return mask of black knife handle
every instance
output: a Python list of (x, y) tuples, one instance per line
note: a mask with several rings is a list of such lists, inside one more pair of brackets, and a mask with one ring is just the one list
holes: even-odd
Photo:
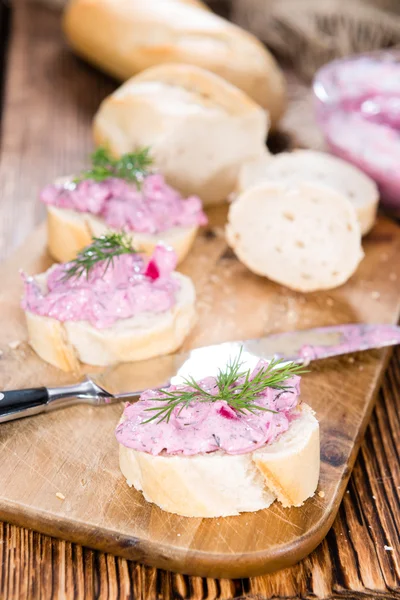
[(34, 407), (45, 406), (49, 400), (49, 395), (46, 387), (42, 387), (38, 388), (34, 388), (17, 390), (0, 391), (0, 417), (12, 412), (17, 412), (32, 408)]

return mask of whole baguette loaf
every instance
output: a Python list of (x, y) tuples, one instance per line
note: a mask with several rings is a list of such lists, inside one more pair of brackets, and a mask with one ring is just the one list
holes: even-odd
[[(109, 328), (97, 329), (86, 321), (70, 321), (62, 322), (50, 317), (38, 315), (28, 311), (25, 312), (27, 323), (29, 343), (38, 355), (47, 362), (65, 371), (78, 370), (80, 362), (97, 366), (102, 366), (145, 359), (173, 352), (179, 348), (196, 321), (194, 286), (189, 278), (179, 273), (171, 275), (179, 281), (180, 288), (177, 294), (177, 301), (171, 310), (157, 314), (142, 313), (130, 318), (121, 319)], [(51, 269), (46, 272), (34, 277), (43, 289), (46, 289), (46, 282)]]
[(155, 166), (159, 168), (169, 183), (184, 195), (197, 194), (206, 205), (223, 202), (234, 189), (240, 165), (263, 151), (268, 128), (266, 113), (244, 93), (216, 75), (198, 67), (170, 64), (149, 69), (132, 78), (103, 101), (94, 119), (94, 136), (96, 144), (107, 146), (116, 157), (141, 147), (150, 147)]
[(220, 451), (191, 456), (173, 455), (152, 455), (119, 445), (120, 468), (128, 483), (143, 492), (145, 499), (156, 504), (166, 511), (189, 517), (221, 517), (268, 508), (276, 498), (285, 507), (302, 505), (305, 500), (313, 495), (318, 485), (320, 462), (319, 425), (311, 408), (304, 403), (299, 406), (299, 416), (291, 422), (290, 428), (275, 441), (251, 453), (232, 455)]
[(177, 0), (69, 0), (64, 15), (64, 30), (69, 43), (78, 54), (119, 79), (125, 80), (139, 72), (156, 65), (178, 62), (201, 67), (217, 74), (241, 89), (269, 112), (272, 124), (276, 124), (285, 109), (285, 86), (283, 76), (272, 56), (254, 36), (193, 2)]
[(346, 281), (355, 271), (363, 256), (360, 227), (354, 207), (346, 197), (325, 186), (311, 183), (300, 183), (295, 186), (286, 185), (282, 183), (262, 183), (250, 188), (236, 199), (230, 207), (226, 232), (228, 241), (238, 257), (250, 270), (297, 291), (307, 292), (338, 287)]
[(323, 184), (346, 196), (356, 209), (358, 219), (360, 223), (362, 235), (366, 235), (372, 228), (375, 222), (379, 198), (378, 188), (374, 181), (356, 167), (341, 159), (326, 153), (309, 150), (296, 150), (292, 152), (284, 152), (274, 156), (268, 154), (244, 164), (240, 170), (238, 182), (238, 194), (261, 182), (280, 182), (292, 185), (304, 182)]

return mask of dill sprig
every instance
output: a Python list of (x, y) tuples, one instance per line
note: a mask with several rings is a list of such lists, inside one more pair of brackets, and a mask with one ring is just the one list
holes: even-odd
[(97, 263), (104, 261), (104, 274), (113, 261), (115, 257), (123, 254), (134, 253), (135, 251), (132, 247), (132, 240), (125, 233), (109, 233), (99, 237), (94, 237), (92, 243), (79, 252), (74, 260), (68, 263), (68, 267), (65, 271), (63, 278), (64, 281), (73, 277), (76, 278), (86, 274), (87, 279), (90, 271)]
[(76, 183), (87, 179), (91, 179), (97, 182), (100, 182), (110, 178), (121, 178), (134, 183), (139, 187), (145, 176), (149, 173), (149, 169), (152, 164), (152, 160), (149, 148), (139, 148), (136, 152), (124, 154), (119, 159), (114, 159), (108, 149), (104, 147), (99, 147), (96, 151), (91, 154), (92, 167), (79, 175), (74, 181)]
[(258, 404), (258, 398), (268, 387), (284, 392), (290, 390), (292, 386), (285, 385), (286, 381), (294, 375), (299, 375), (307, 372), (302, 365), (280, 359), (273, 359), (263, 367), (251, 378), (252, 369), (241, 371), (243, 364), (241, 360), (242, 348), (236, 358), (229, 360), (225, 370), (219, 370), (215, 382), (217, 393), (212, 394), (201, 386), (193, 377), (184, 378), (182, 385), (191, 389), (161, 389), (162, 397), (151, 398), (151, 400), (158, 401), (163, 405), (149, 408), (144, 410), (155, 412), (152, 416), (142, 423), (148, 423), (155, 420), (159, 423), (164, 421), (168, 422), (175, 410), (179, 407), (178, 415), (193, 402), (215, 402), (221, 400), (226, 401), (230, 407), (239, 413), (245, 414), (247, 412), (253, 413), (259, 411), (277, 412)]

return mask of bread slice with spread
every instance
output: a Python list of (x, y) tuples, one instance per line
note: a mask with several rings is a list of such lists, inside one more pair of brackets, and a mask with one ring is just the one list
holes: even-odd
[(244, 93), (220, 77), (202, 68), (181, 64), (167, 64), (151, 68), (130, 79), (102, 102), (94, 120), (94, 136), (96, 144), (107, 146), (113, 155), (117, 157), (143, 146), (150, 147), (155, 166), (165, 177), (167, 182), (186, 196), (195, 194), (207, 205), (223, 202), (235, 188), (239, 167), (246, 161), (263, 150), (268, 129), (268, 118), (264, 110)]
[[(237, 373), (228, 386), (219, 382), (219, 377), (209, 377), (199, 382), (188, 381), (182, 385), (171, 386), (164, 391), (146, 391), (136, 404), (128, 404), (116, 432), (119, 449), (120, 468), (129, 485), (142, 492), (146, 500), (154, 503), (166, 511), (189, 517), (225, 517), (268, 508), (276, 498), (283, 506), (299, 506), (314, 494), (318, 483), (320, 460), (319, 425), (309, 405), (299, 402), (299, 376), (293, 375), (274, 387), (268, 387), (268, 378), (279, 372), (280, 365), (271, 370), (268, 363), (260, 361), (252, 373)], [(254, 388), (254, 395), (247, 395)]]
[[(75, 261), (51, 267), (47, 272), (33, 277), (25, 277), (25, 292), (22, 304), (26, 317), (30, 345), (42, 359), (65, 371), (78, 370), (80, 362), (100, 366), (145, 359), (172, 352), (178, 349), (196, 321), (194, 286), (189, 278), (174, 271), (176, 256), (172, 249), (158, 245), (151, 260), (131, 251), (130, 240), (121, 242), (121, 236), (110, 235), (95, 239), (93, 244), (80, 253)], [(107, 244), (106, 240), (118, 240)]]
[(150, 256), (159, 242), (163, 243), (173, 248), (177, 255), (178, 263), (182, 261), (190, 250), (199, 227), (207, 223), (207, 218), (202, 209), (201, 200), (193, 195), (184, 199), (178, 192), (166, 183), (162, 174), (152, 170), (152, 161), (149, 148), (142, 148), (133, 153), (125, 154), (116, 161), (106, 148), (99, 148), (92, 156), (92, 167), (74, 178), (68, 177), (62, 178), (42, 190), (40, 197), (47, 207), (48, 249), (53, 258), (61, 263), (73, 260), (78, 252), (91, 243), (92, 237), (99, 237), (109, 232), (128, 232), (135, 249)]

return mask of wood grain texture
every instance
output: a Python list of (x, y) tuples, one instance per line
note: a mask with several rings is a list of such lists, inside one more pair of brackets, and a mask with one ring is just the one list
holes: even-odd
[[(395, 547), (399, 534), (399, 475), (398, 471), (400, 354), (397, 352), (385, 382), (377, 408), (337, 519), (326, 539), (314, 553), (299, 565), (269, 576), (233, 581), (183, 577), (89, 550), (8, 525), (3, 526), (0, 538), (0, 598), (10, 599), (29, 598), (230, 598), (234, 597), (331, 598), (399, 598), (399, 553), (385, 550), (384, 544)], [(91, 145), (87, 125), (90, 111), (114, 84), (72, 58), (61, 44), (57, 18), (44, 10), (27, 8), (23, 0), (16, 0), (10, 62), (19, 66), (19, 75), (11, 67), (7, 83), (7, 102), (4, 116), (8, 142), (2, 154), (0, 188), (0, 227), (6, 221), (12, 229), (0, 242), (3, 253), (10, 254), (13, 246), (42, 216), (32, 195), (27, 199), (22, 191), (36, 192), (37, 187), (60, 172), (77, 168)], [(53, 115), (50, 127), (33, 130), (33, 117), (18, 100), (22, 95), (31, 99), (30, 112)], [(291, 134), (303, 119), (291, 118)], [(31, 73), (32, 56), (35, 60), (35, 82)], [(60, 109), (51, 109), (54, 94)], [(285, 307), (295, 321), (290, 301)], [(20, 56), (27, 48), (29, 53), (23, 61)], [(16, 176), (7, 172), (17, 167)], [(57, 68), (51, 66), (57, 56)]]

